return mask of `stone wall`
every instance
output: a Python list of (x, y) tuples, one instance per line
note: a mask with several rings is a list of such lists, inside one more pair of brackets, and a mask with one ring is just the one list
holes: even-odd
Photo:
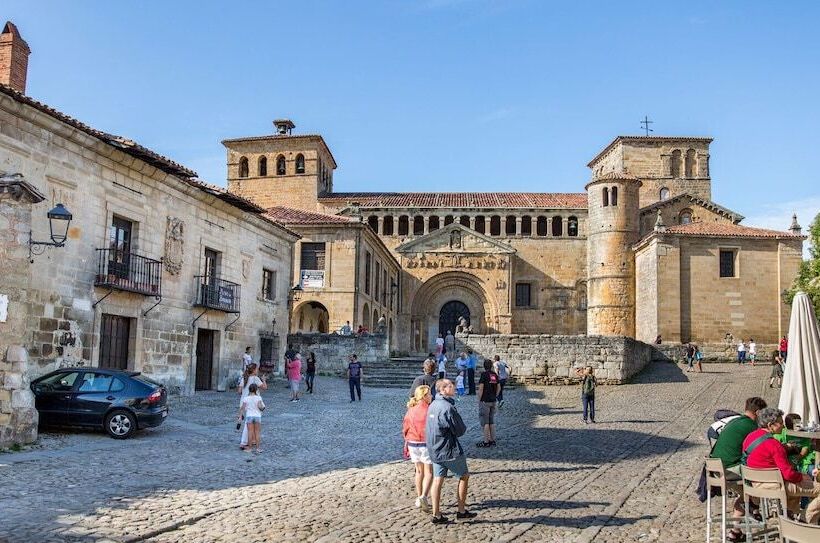
[(315, 354), (317, 361), (317, 372), (321, 374), (342, 374), (347, 368), (349, 354), (356, 354), (360, 362), (365, 366), (370, 363), (387, 361), (389, 357), (389, 347), (387, 335), (348, 336), (333, 334), (308, 333), (310, 334), (294, 334), (288, 335), (288, 344), (302, 354), (303, 362), (311, 351)]
[[(737, 361), (737, 342), (728, 343), (724, 342), (718, 343), (697, 344), (704, 356), (703, 362), (708, 363), (724, 363)], [(685, 362), (684, 345), (678, 344), (663, 344), (655, 346), (656, 355), (656, 359), (664, 359), (676, 362)], [(773, 351), (778, 347), (777, 344), (765, 344), (757, 343), (757, 361), (762, 365), (770, 365)]]
[(621, 384), (639, 372), (651, 361), (665, 359), (652, 346), (627, 337), (526, 335), (467, 335), (459, 334), (457, 338), (458, 349), (472, 348), (479, 355), (479, 368), (484, 359), (490, 359), (497, 354), (511, 366), (513, 380), (529, 384), (566, 384), (579, 381), (574, 370), (591, 365), (600, 384)]

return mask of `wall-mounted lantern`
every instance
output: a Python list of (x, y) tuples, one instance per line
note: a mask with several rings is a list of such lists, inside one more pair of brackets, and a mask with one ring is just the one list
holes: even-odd
[(51, 242), (34, 241), (31, 236), (31, 232), (29, 232), (29, 258), (30, 264), (34, 262), (33, 256), (43, 254), (46, 247), (63, 247), (68, 236), (68, 231), (70, 223), (73, 217), (71, 213), (66, 209), (62, 203), (58, 203), (54, 208), (47, 213), (49, 221), (50, 234)]
[(298, 302), (301, 298), (303, 291), (302, 285), (296, 284), (290, 291), (290, 298), (292, 302)]

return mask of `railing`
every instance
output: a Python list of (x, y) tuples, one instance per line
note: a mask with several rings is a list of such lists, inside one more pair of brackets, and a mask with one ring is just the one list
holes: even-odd
[(219, 310), (229, 313), (240, 313), (240, 285), (226, 280), (205, 276), (195, 276), (195, 281), (197, 289), (197, 297), (194, 305), (196, 306)]
[(114, 249), (96, 249), (98, 256), (98, 264), (94, 285), (153, 296), (161, 296), (162, 262), (132, 253)]

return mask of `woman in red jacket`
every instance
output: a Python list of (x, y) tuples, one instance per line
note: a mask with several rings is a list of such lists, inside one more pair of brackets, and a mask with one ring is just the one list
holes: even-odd
[(766, 408), (759, 411), (757, 420), (760, 428), (750, 433), (743, 442), (743, 448), (747, 467), (758, 469), (779, 468), (784, 481), (787, 497), (787, 509), (794, 514), (798, 513), (801, 497), (808, 497), (813, 498), (806, 509), (805, 517), (808, 523), (816, 525), (820, 516), (820, 484), (816, 483), (814, 479), (817, 474), (818, 469), (813, 469), (810, 475), (798, 472), (789, 461), (786, 449), (780, 442), (773, 438), (773, 434), (781, 432), (784, 426), (782, 410), (774, 408)]
[(430, 503), (428, 497), (433, 475), (432, 464), (426, 445), (425, 427), (428, 409), (432, 398), (430, 387), (426, 385), (421, 385), (416, 388), (413, 396), (407, 404), (408, 409), (403, 421), (403, 432), (406, 449), (409, 453), (409, 457), (415, 468), (415, 482), (417, 493), (417, 497), (415, 501), (415, 507), (426, 511), (430, 509)]

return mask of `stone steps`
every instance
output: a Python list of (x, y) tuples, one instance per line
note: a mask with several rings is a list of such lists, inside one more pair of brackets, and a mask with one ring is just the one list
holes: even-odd
[[(364, 386), (387, 388), (409, 388), (416, 377), (421, 375), (425, 357), (408, 357), (404, 358), (394, 358), (387, 361), (364, 364), (364, 371), (365, 375)], [(454, 361), (447, 361), (447, 377), (455, 379), (456, 374)]]

